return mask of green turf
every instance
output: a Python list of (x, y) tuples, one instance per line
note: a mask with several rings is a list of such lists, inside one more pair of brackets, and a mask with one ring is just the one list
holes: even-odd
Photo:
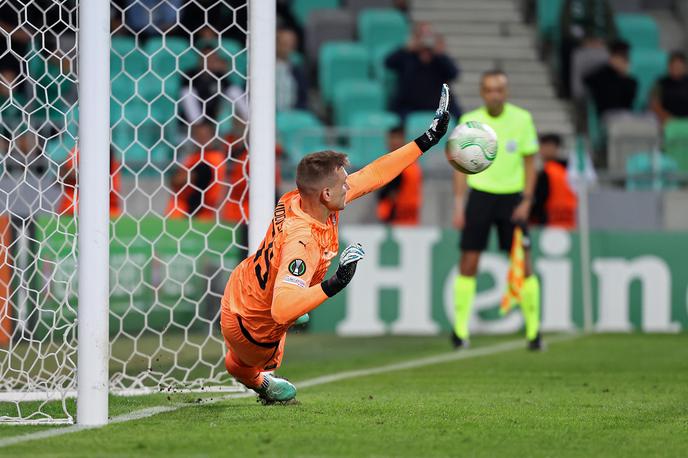
[[(208, 405), (198, 405), (144, 419), (0, 449), (1, 456), (295, 456), (688, 456), (688, 335), (594, 335), (592, 336), (554, 344), (544, 354), (533, 354), (520, 349), (504, 353), (344, 381), (304, 389), (299, 392), (300, 405), (262, 407), (252, 399), (236, 399)], [(290, 336), (283, 373), (295, 382), (338, 371), (363, 368), (446, 352), (446, 338), (398, 338), (352, 339), (303, 335)], [(151, 405), (194, 401), (189, 397), (157, 395), (142, 398), (112, 399), (111, 411), (114, 415)], [(490, 346), (505, 338), (475, 338), (475, 348)], [(1, 436), (21, 434), (35, 429), (0, 427)]]

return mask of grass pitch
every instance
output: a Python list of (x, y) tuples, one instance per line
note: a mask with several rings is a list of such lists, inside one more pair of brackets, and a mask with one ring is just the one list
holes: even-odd
[[(110, 415), (117, 416), (151, 406), (187, 404), (184, 408), (143, 419), (0, 448), (0, 456), (239, 456), (625, 456), (688, 456), (688, 335), (594, 335), (552, 344), (546, 353), (529, 353), (519, 345), (518, 349), (411, 369), (354, 378), (299, 390), (299, 405), (263, 407), (252, 398), (234, 399), (208, 404), (197, 404), (193, 395), (158, 395), (134, 398), (111, 398)], [(448, 339), (401, 337), (352, 339), (304, 335), (290, 335), (282, 374), (297, 382), (337, 372), (370, 368), (448, 352)], [(476, 337), (469, 353), (517, 338), (513, 337)], [(55, 427), (25, 427), (1, 426), (0, 439), (25, 434)]]

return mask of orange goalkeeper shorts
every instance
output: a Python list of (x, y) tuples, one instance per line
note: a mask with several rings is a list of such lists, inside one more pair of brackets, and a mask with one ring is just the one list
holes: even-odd
[(244, 367), (254, 369), (258, 371), (267, 371), (277, 369), (281, 364), (286, 336), (286, 332), (278, 341), (272, 342), (257, 342), (243, 325), (241, 316), (233, 313), (227, 313), (223, 310), (221, 318), (221, 326), (224, 339), (229, 351), (232, 355), (232, 359), (239, 363)]

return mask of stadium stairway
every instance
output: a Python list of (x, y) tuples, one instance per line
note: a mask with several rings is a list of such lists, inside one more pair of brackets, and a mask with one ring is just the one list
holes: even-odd
[(556, 132), (567, 137), (573, 134), (574, 128), (569, 102), (558, 99), (546, 65), (539, 60), (536, 45), (536, 32), (533, 26), (524, 24), (515, 0), (413, 0), (410, 14), (412, 21), (429, 21), (436, 31), (445, 36), (449, 55), (457, 60), (462, 72), (461, 77), (453, 86), (454, 93), (459, 97), (462, 108), (467, 111), (482, 105), (478, 90), (480, 75), (486, 70), (499, 68), (508, 73), (510, 81), (511, 102), (530, 110), (539, 133)]

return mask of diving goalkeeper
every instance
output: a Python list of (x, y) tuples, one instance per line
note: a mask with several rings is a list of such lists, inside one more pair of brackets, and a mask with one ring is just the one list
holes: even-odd
[(221, 304), (221, 328), (228, 350), (225, 360), (227, 371), (245, 386), (254, 390), (264, 403), (285, 402), (295, 398), (296, 388), (291, 382), (268, 373), (281, 365), (287, 329), (299, 320), (307, 320), (308, 313), (339, 292), (350, 282), (364, 253), (361, 244), (350, 244), (340, 255), (338, 269), (332, 277), (324, 279), (332, 260), (338, 254), (338, 213), (350, 202), (387, 184), (440, 140), (447, 130), (450, 116), (447, 110), (449, 99), (448, 85), (443, 85), (440, 104), (429, 129), (414, 141), (377, 159), (359, 171), (348, 176), (345, 167), (349, 165), (347, 155), (331, 151), (316, 152), (305, 156), (298, 164), (296, 174), (297, 189), (283, 195), (276, 206), (271, 224), (259, 249), (236, 267), (229, 278)]

